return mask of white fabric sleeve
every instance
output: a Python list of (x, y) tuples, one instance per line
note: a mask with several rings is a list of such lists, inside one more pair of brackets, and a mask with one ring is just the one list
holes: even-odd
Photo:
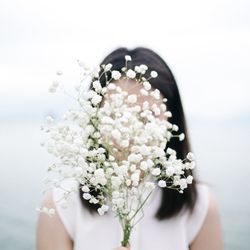
[(198, 183), (197, 186), (197, 200), (192, 213), (191, 213), (187, 219), (187, 223), (186, 226), (188, 243), (191, 244), (195, 238), (198, 234), (202, 226), (208, 211), (210, 196), (210, 190), (208, 186), (204, 184)]
[(77, 194), (79, 193), (71, 192), (67, 199), (68, 200), (62, 199), (63, 195), (63, 190), (59, 188), (54, 187), (52, 191), (53, 195), (53, 199), (55, 204), (56, 210), (56, 212), (61, 220), (65, 228), (71, 239), (72, 240), (74, 240), (75, 232), (75, 226), (76, 208), (76, 202)]

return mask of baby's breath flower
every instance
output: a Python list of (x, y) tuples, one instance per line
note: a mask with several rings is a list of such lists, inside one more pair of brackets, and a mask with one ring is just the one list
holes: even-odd
[(102, 88), (101, 84), (99, 80), (97, 80), (93, 82), (93, 86), (95, 90), (95, 91), (99, 92), (103, 89)]
[(141, 74), (145, 74), (148, 68), (146, 65), (142, 64), (140, 66), (140, 72)]
[(139, 66), (135, 66), (134, 71), (138, 73), (140, 73), (141, 72), (141, 68)]
[(95, 95), (91, 100), (91, 102), (94, 104), (92, 105), (96, 105), (99, 104), (102, 100), (102, 96), (98, 95)]
[(176, 155), (176, 151), (170, 148), (169, 149), (168, 147), (166, 152), (171, 155), (174, 154), (172, 155)]
[(158, 75), (159, 74), (155, 71), (151, 71), (150, 75), (151, 75), (152, 78), (156, 78)]
[(182, 132), (179, 136), (179, 140), (182, 141), (184, 140), (185, 136), (184, 132), (183, 134)]
[(126, 62), (127, 61), (131, 61), (132, 60), (131, 56), (127, 55), (125, 57)]
[(165, 172), (167, 177), (168, 177), (172, 176), (175, 172), (175, 169), (171, 166), (167, 168)]
[(128, 161), (136, 163), (140, 162), (142, 159), (143, 158), (141, 154), (133, 154), (133, 153), (128, 156)]
[(98, 204), (99, 202), (99, 200), (92, 196), (90, 200), (89, 199), (89, 203)]
[(90, 190), (88, 186), (82, 186), (81, 190), (84, 192), (89, 192)]
[(182, 190), (186, 188), (187, 188), (187, 180), (185, 178), (181, 178), (179, 181), (179, 185)]
[(111, 134), (114, 139), (118, 141), (120, 140), (121, 136), (121, 134), (119, 130), (117, 129), (116, 129), (112, 131)]
[(136, 72), (130, 69), (129, 69), (126, 74), (128, 78), (134, 79), (136, 76)]
[(107, 88), (110, 90), (115, 90), (116, 89), (116, 85), (113, 83), (109, 83), (111, 84), (108, 84)]
[(166, 187), (167, 185), (166, 186), (166, 181), (162, 180), (161, 180), (159, 181), (158, 182), (158, 186), (162, 188)]
[(189, 175), (187, 178), (187, 184), (192, 184), (193, 178), (193, 176)]
[(191, 163), (190, 161), (190, 168), (189, 166), (190, 169), (194, 169), (196, 164), (193, 160)]
[(107, 91), (107, 87), (103, 87), (101, 91), (101, 92), (102, 95), (106, 94), (108, 90)]
[(129, 186), (131, 185), (131, 180), (129, 179), (126, 180), (126, 185)]
[(115, 70), (113, 70), (112, 73), (112, 78), (115, 80), (119, 80), (121, 76), (121, 73), (119, 71)]
[(130, 167), (130, 171), (133, 172), (136, 170), (136, 165), (134, 164), (133, 163)]
[(109, 207), (106, 205), (102, 205), (101, 207), (97, 209), (97, 210), (100, 215), (104, 215), (104, 213), (108, 211)]
[(87, 200), (91, 199), (91, 195), (88, 193), (84, 193), (83, 196), (84, 199)]
[(190, 152), (187, 154), (187, 159), (191, 161), (194, 161), (195, 159), (194, 154)]
[(175, 124), (173, 124), (172, 129), (174, 131), (178, 131), (179, 127)]
[(129, 140), (122, 140), (120, 145), (122, 146), (120, 147), (127, 148), (129, 145)]
[(127, 102), (132, 104), (136, 103), (137, 99), (137, 96), (133, 94), (131, 96), (130, 94), (127, 98)]
[(139, 182), (139, 177), (140, 179), (139, 175), (140, 174), (136, 172), (131, 175), (131, 180), (134, 182)]
[[(76, 89), (78, 95), (76, 99), (79, 106), (66, 112), (63, 116), (63, 123), (56, 123), (52, 117), (48, 116), (43, 131), (49, 135), (46, 149), (58, 159), (58, 163), (51, 164), (47, 171), (54, 172), (60, 176), (45, 182), (62, 189), (64, 180), (73, 179), (76, 184), (81, 184), (82, 197), (90, 203), (100, 206), (97, 210), (100, 215), (104, 215), (110, 208), (120, 219), (123, 224), (132, 228), (136, 221), (134, 218), (139, 206), (141, 210), (146, 200), (142, 200), (155, 189), (156, 185), (161, 188), (173, 188), (181, 193), (194, 181), (191, 175), (185, 176), (187, 170), (195, 168), (194, 156), (190, 151), (184, 160), (177, 159), (177, 153), (173, 148), (166, 147), (172, 137), (178, 137), (180, 141), (185, 138), (184, 133), (177, 135), (171, 133), (178, 131), (178, 126), (171, 123), (167, 119), (173, 115), (166, 107), (167, 98), (162, 98), (159, 89), (153, 89), (149, 80), (158, 76), (157, 71), (151, 71), (148, 80), (143, 76), (149, 68), (143, 64), (135, 66), (134, 70), (128, 68), (128, 61), (132, 60), (131, 56), (125, 55), (125, 66), (120, 70), (112, 70), (112, 64), (101, 65), (92, 70), (81, 64), (83, 79)], [(141, 86), (139, 94), (124, 90), (122, 85), (115, 83), (120, 79), (135, 79), (137, 85)], [(70, 193), (77, 191), (79, 186), (75, 185), (63, 194), (65, 199)], [(54, 81), (49, 89), (53, 94), (59, 86), (58, 81)], [(45, 208), (41, 210), (50, 215), (54, 211)], [(150, 101), (143, 101), (145, 96), (152, 97)], [(101, 84), (100, 78), (103, 74), (105, 82)], [(86, 90), (85, 84), (92, 86), (90, 90)], [(165, 120), (158, 119), (161, 114), (165, 116)], [(93, 188), (97, 192), (92, 192)]]
[(172, 117), (172, 113), (170, 111), (166, 111), (165, 113), (168, 118)]
[(149, 94), (153, 97), (155, 98), (153, 99), (159, 100), (160, 98), (160, 91), (157, 89), (156, 89)]
[(160, 107), (163, 112), (165, 112), (167, 108), (165, 104), (160, 104)]
[(113, 65), (110, 63), (108, 63), (108, 64), (104, 66), (104, 70), (107, 71), (111, 70), (111, 69)]
[(148, 169), (148, 165), (146, 161), (142, 161), (140, 164), (140, 169), (144, 171)]
[(143, 85), (145, 89), (146, 91), (147, 89), (147, 91), (151, 89), (151, 84), (147, 81), (145, 81), (144, 80)]
[(151, 174), (155, 176), (156, 176), (160, 175), (161, 171), (160, 168), (155, 168), (151, 170)]

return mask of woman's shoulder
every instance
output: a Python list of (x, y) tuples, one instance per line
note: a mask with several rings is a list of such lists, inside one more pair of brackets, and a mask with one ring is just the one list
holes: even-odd
[(198, 183), (197, 186), (198, 196), (197, 201), (195, 205), (193, 213), (189, 217), (187, 223), (187, 231), (188, 241), (191, 246), (192, 244), (192, 249), (199, 249), (203, 248), (205, 242), (209, 249), (223, 249), (223, 237), (222, 228), (219, 209), (216, 199), (209, 185)]
[(197, 193), (197, 198), (194, 207), (192, 211), (188, 211), (187, 216), (186, 223), (186, 227), (187, 235), (189, 243), (191, 243), (194, 239), (200, 230), (210, 209), (208, 209), (212, 206), (210, 205), (211, 201), (211, 190), (208, 184), (200, 182), (196, 183)]
[(72, 238), (69, 233), (62, 220), (61, 216), (59, 216), (57, 206), (54, 199), (54, 193), (52, 189), (45, 193), (42, 199), (41, 206), (42, 207), (50, 208), (56, 210), (55, 214), (49, 216), (49, 215), (41, 213), (38, 215), (37, 224), (37, 247), (43, 249), (71, 249), (72, 242)]
[(52, 190), (52, 198), (56, 209), (56, 213), (57, 213), (61, 220), (71, 239), (74, 239), (75, 233), (75, 225), (78, 207), (79, 203), (78, 199), (79, 194), (79, 190), (73, 191), (65, 195), (65, 189), (59, 188), (54, 187)]

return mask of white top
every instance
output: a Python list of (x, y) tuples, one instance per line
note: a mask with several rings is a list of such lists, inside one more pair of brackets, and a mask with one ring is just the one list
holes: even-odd
[[(197, 184), (198, 194), (198, 199), (192, 214), (187, 210), (183, 209), (177, 216), (159, 221), (154, 216), (160, 203), (161, 197), (161, 191), (159, 187), (156, 188), (145, 205), (144, 210), (144, 217), (135, 227), (130, 240), (131, 250), (150, 250), (154, 249), (159, 250), (188, 250), (188, 247), (194, 239), (200, 230), (208, 210), (209, 202), (209, 188), (204, 184)], [(74, 250), (111, 250), (121, 245), (122, 235), (122, 230), (117, 218), (114, 218), (112, 211), (109, 212), (102, 216), (98, 214), (92, 216), (87, 209), (82, 206), (79, 195), (79, 191), (71, 194), (67, 202), (66, 208), (55, 202), (60, 199), (62, 192), (59, 188), (53, 188), (53, 196), (57, 211), (69, 235), (74, 243)]]

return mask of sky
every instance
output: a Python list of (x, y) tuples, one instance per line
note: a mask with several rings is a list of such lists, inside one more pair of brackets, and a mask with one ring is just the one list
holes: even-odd
[(78, 84), (78, 67), (76, 61), (80, 59), (90, 65), (98, 64), (107, 53), (120, 46), (131, 48), (138, 46), (143, 46), (151, 48), (160, 54), (171, 68), (177, 80), (185, 111), (194, 117), (204, 119), (231, 119), (235, 116), (250, 120), (250, 103), (249, 99), (250, 85), (249, 67), (250, 63), (250, 1), (235, 1), (230, 0), (224, 1), (213, 0), (209, 1), (162, 1), (158, 0), (150, 1), (135, 1), (129, 0), (122, 2), (112, 0), (102, 1), (67, 1), (1, 0), (0, 5), (0, 120), (21, 119), (35, 119), (43, 113), (54, 111), (62, 106), (64, 102), (64, 97), (53, 99), (47, 92), (48, 87), (54, 79), (56, 70), (63, 70), (66, 85)]

